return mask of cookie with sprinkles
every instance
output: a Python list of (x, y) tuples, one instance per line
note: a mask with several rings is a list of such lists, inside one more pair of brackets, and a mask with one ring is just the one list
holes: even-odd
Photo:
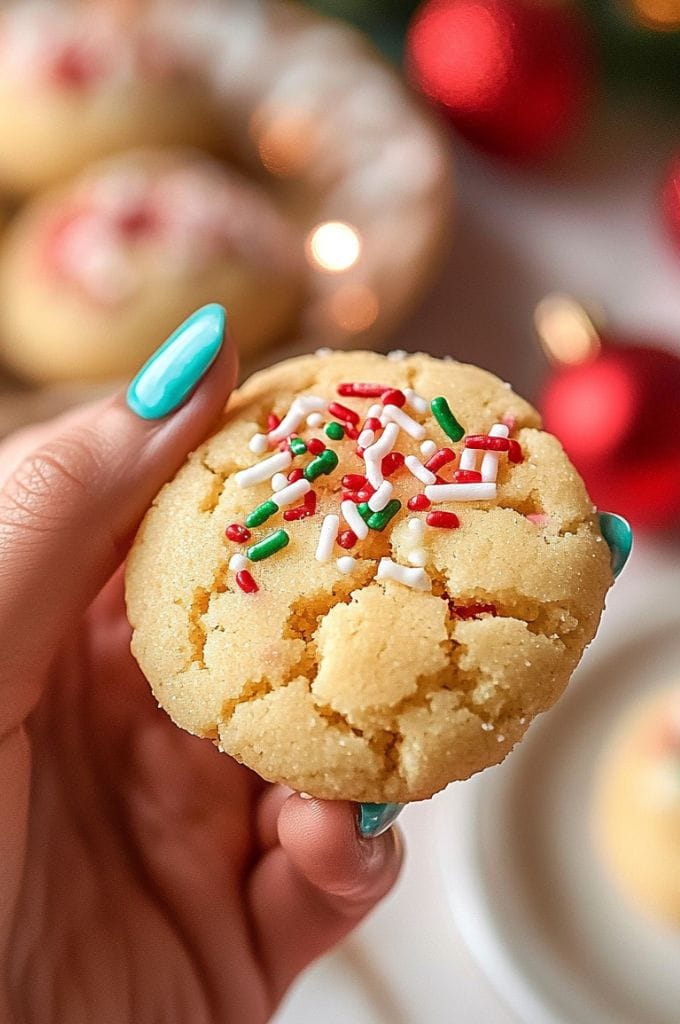
[(127, 597), (134, 651), (160, 703), (180, 727), (206, 738), (266, 778), (321, 797), (376, 802), (419, 800), (504, 758), (535, 716), (554, 704), (595, 631), (612, 578), (610, 554), (584, 486), (555, 438), (541, 430), (538, 413), (495, 376), (471, 366), (418, 354), (391, 358), (368, 352), (324, 352), (281, 363), (253, 376), (231, 398), (222, 425), (160, 493), (143, 523), (127, 563)]

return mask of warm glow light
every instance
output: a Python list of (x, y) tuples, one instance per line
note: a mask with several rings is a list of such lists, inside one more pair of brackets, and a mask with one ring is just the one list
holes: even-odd
[(330, 221), (321, 224), (314, 228), (308, 237), (307, 246), (307, 254), (311, 263), (328, 272), (335, 273), (346, 271), (356, 263), (359, 258), (361, 250), (361, 241), (357, 230), (348, 224), (338, 221)]
[(546, 297), (537, 305), (534, 315), (534, 323), (543, 349), (552, 361), (559, 364), (576, 365), (594, 358), (600, 350), (600, 340), (594, 324), (584, 309), (573, 299), (564, 295), (554, 294)]
[(312, 145), (315, 135), (315, 127), (309, 115), (290, 109), (270, 111), (266, 112), (258, 108), (252, 116), (249, 128), (250, 134), (256, 144), (260, 158), (265, 168), (274, 175), (287, 178), (298, 176), (304, 172), (312, 156)]
[(329, 308), (332, 319), (342, 329), (350, 333), (357, 333), (368, 329), (377, 319), (379, 311), (379, 304), (375, 291), (365, 286), (348, 284), (338, 289), (331, 297), (329, 301)]
[(653, 28), (665, 30), (672, 30), (680, 27), (680, 0), (633, 0), (633, 7), (638, 17), (647, 25)]

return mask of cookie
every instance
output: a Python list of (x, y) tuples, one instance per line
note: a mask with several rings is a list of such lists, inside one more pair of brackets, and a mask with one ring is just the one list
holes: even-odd
[(593, 810), (593, 824), (596, 843), (605, 865), (623, 893), (635, 904), (649, 915), (679, 926), (680, 920), (680, 684), (645, 699), (626, 712), (605, 749), (595, 783)]
[(373, 802), (402, 802), (427, 798), (442, 787), (501, 761), (537, 715), (555, 702), (596, 629), (612, 577), (608, 549), (582, 482), (555, 438), (541, 431), (537, 411), (484, 369), (421, 355), (324, 352), (284, 362), (254, 376), (231, 398), (222, 425), (158, 496), (140, 529), (127, 565), (127, 598), (135, 654), (160, 704), (180, 727), (206, 738), (266, 778), (321, 797)]
[(208, 145), (220, 136), (218, 116), (176, 33), (152, 31), (139, 12), (128, 19), (117, 16), (116, 5), (98, 4), (70, 5), (24, 0), (6, 6), (0, 13), (0, 129), (4, 143), (0, 151), (0, 184), (16, 193), (32, 193), (80, 171), (88, 162), (134, 146), (159, 144)]
[(22, 376), (39, 381), (104, 379), (132, 375), (164, 337), (196, 308), (214, 300), (227, 306), (239, 346), (246, 354), (288, 331), (303, 301), (303, 242), (299, 231), (284, 218), (264, 191), (209, 157), (187, 150), (135, 150), (91, 167), (73, 183), (23, 207), (8, 230), (0, 257), (0, 345), (5, 361)]

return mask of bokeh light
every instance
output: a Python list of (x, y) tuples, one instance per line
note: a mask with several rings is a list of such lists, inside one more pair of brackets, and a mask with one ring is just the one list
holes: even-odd
[(347, 270), (356, 264), (361, 254), (361, 240), (358, 231), (349, 224), (339, 221), (329, 221), (320, 224), (313, 229), (308, 236), (306, 249), (309, 261), (312, 265), (330, 273), (339, 273)]
[(674, 30), (680, 27), (680, 0), (634, 0), (632, 5), (638, 18), (650, 27), (662, 30)]
[(368, 329), (377, 319), (380, 308), (378, 298), (374, 290), (364, 285), (355, 285), (347, 284), (339, 288), (334, 292), (329, 301), (329, 309), (331, 318), (336, 325), (349, 333), (358, 333)]
[(601, 345), (596, 328), (585, 310), (574, 300), (568, 296), (557, 294), (546, 296), (537, 306), (534, 313), (534, 323), (543, 349), (552, 361), (559, 364), (576, 365), (594, 358), (599, 352)]

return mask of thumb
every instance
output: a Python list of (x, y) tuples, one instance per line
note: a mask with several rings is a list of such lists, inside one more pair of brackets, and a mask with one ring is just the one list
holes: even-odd
[[(127, 392), (80, 410), (45, 428), (37, 445), (21, 454), (0, 486), (0, 634), (4, 639), (0, 678), (1, 712), (0, 735), (18, 721), (15, 714), (29, 711), (59, 642), (123, 559), (133, 531), (163, 483), (174, 473), (189, 452), (202, 440), (223, 407), (236, 379), (237, 359), (233, 346), (224, 343), (225, 312), (216, 304), (199, 309), (158, 349), (133, 380)], [(23, 707), (12, 706), (8, 691), (16, 678), (24, 680), (16, 697)]]

